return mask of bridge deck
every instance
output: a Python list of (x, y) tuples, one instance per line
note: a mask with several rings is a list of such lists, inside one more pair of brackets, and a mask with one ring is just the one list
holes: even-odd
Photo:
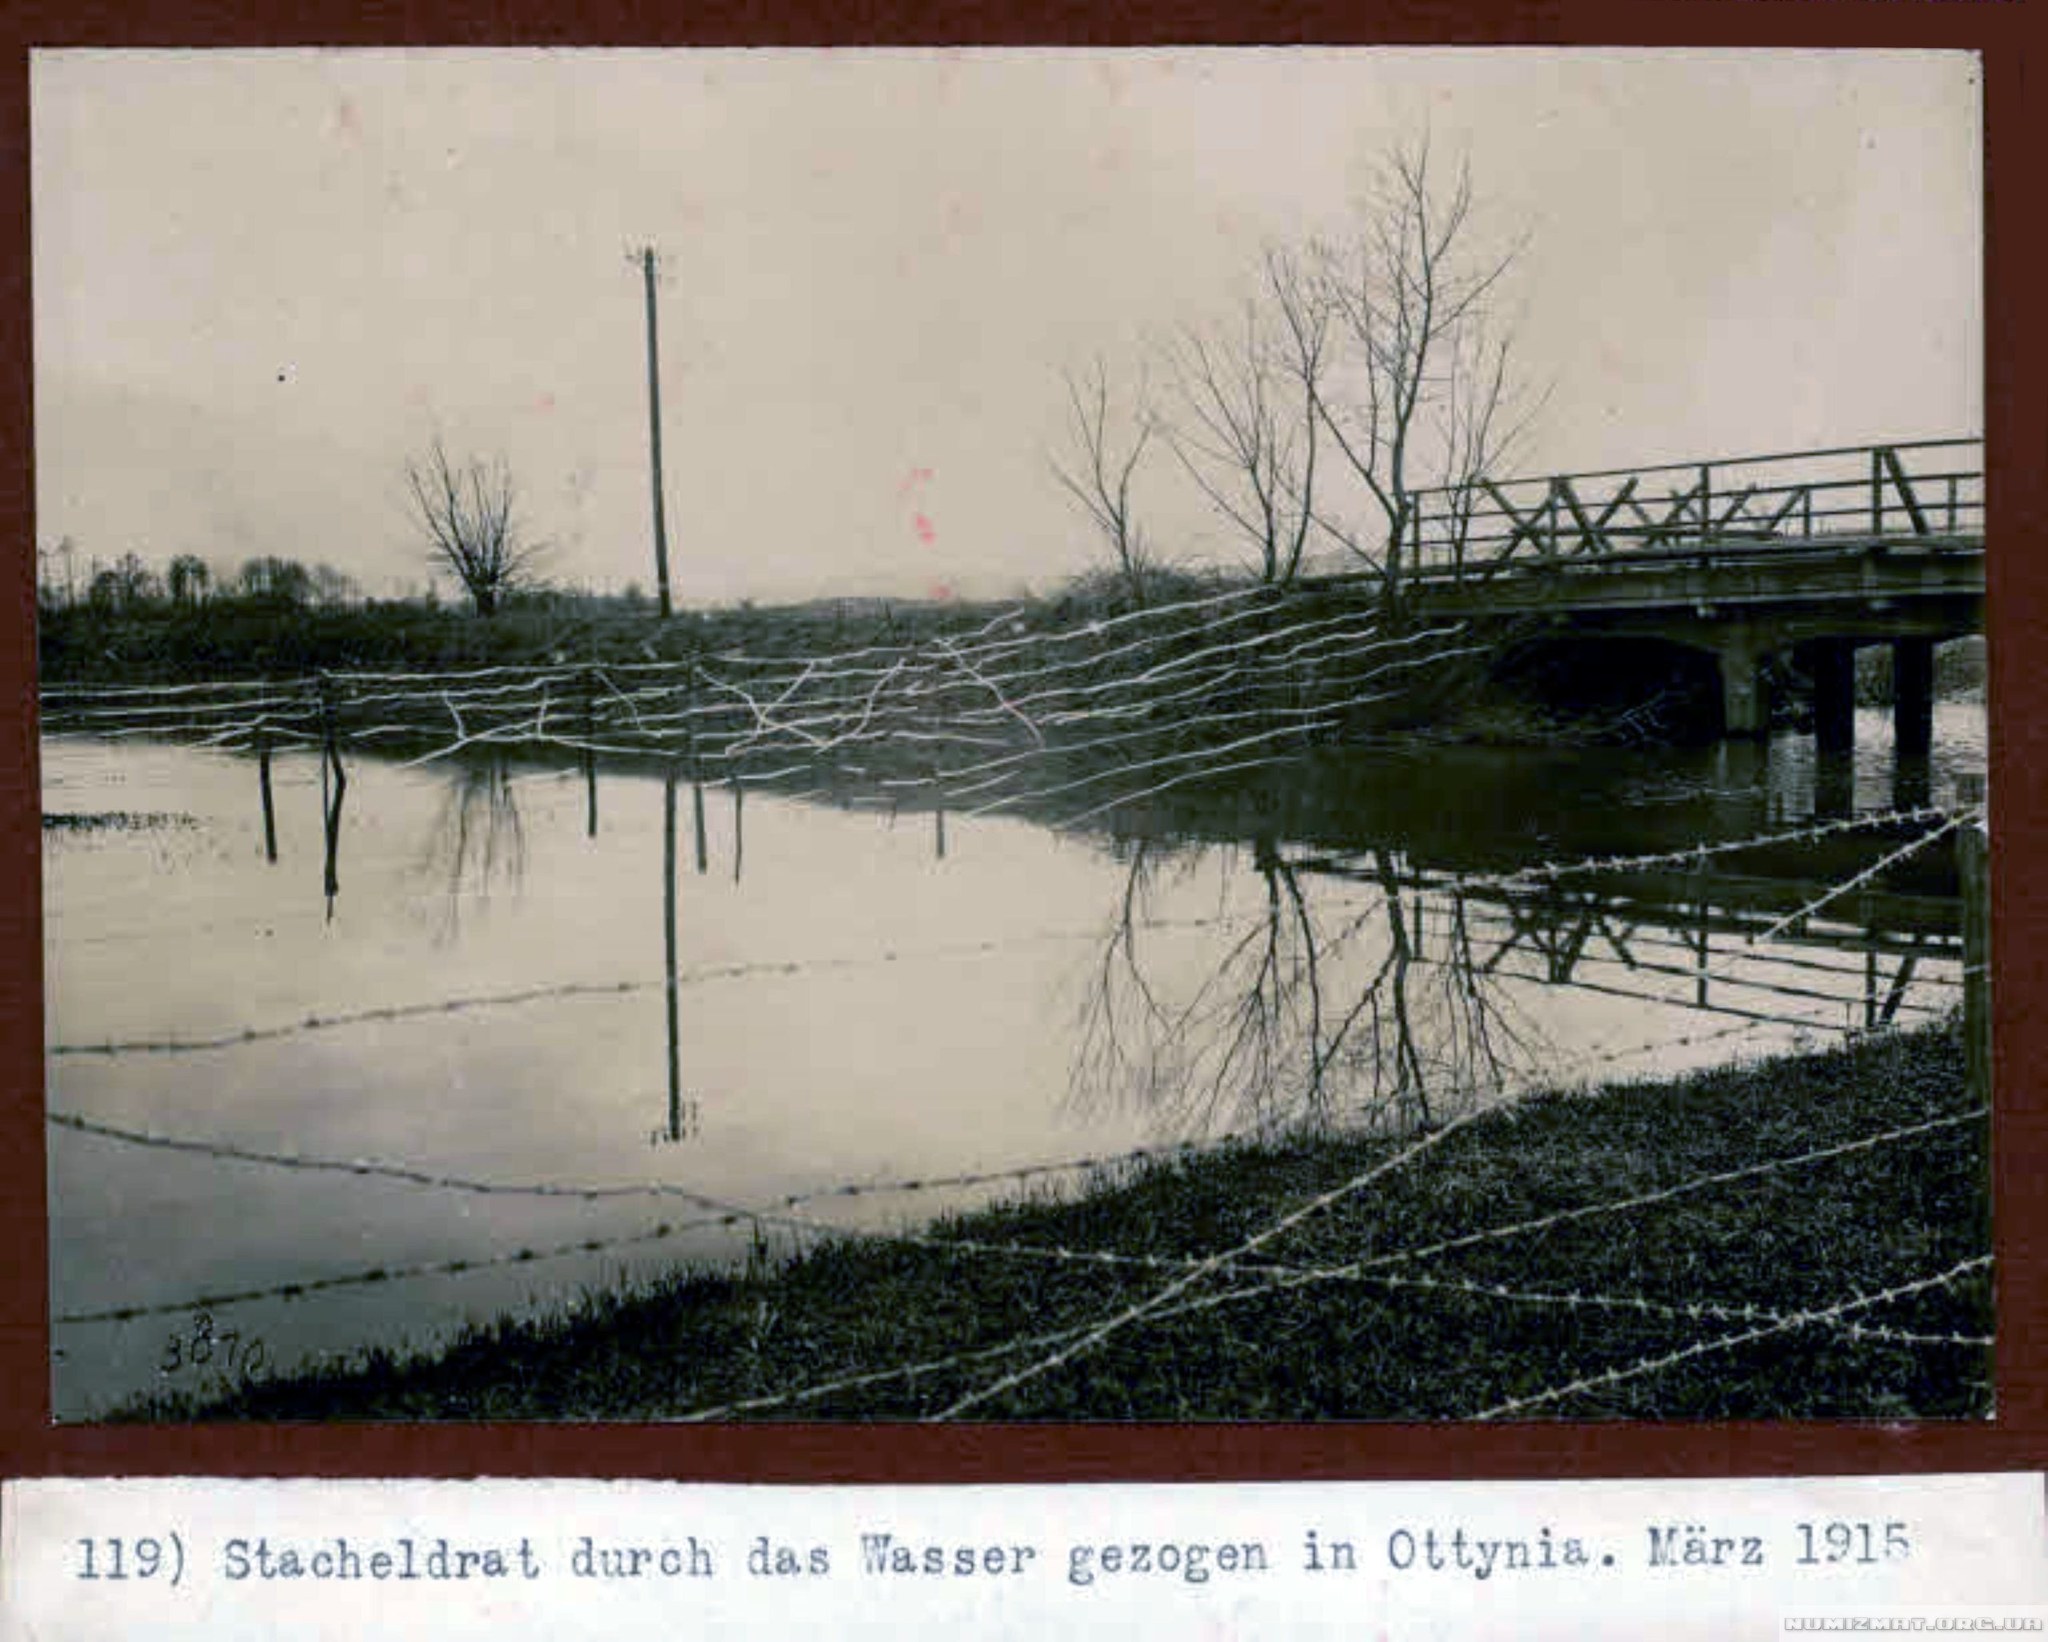
[[(1385, 555), (1398, 558), (1404, 584), (1421, 591), (1569, 574), (1606, 576), (1624, 570), (1728, 569), (1751, 559), (1783, 575), (1802, 562), (1822, 567), (1860, 559), (1889, 560), (1916, 551), (1939, 559), (1982, 554), (1984, 527), (1982, 440), (1973, 438), (1892, 443), (1505, 480), (1476, 475), (1457, 484), (1411, 493)], [(1368, 559), (1365, 574), (1380, 577), (1385, 562)]]

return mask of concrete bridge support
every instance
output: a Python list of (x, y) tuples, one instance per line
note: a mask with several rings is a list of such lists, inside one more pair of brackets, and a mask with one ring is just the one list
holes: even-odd
[(1722, 733), (1730, 738), (1757, 738), (1767, 734), (1769, 719), (1768, 689), (1764, 673), (1765, 647), (1746, 626), (1736, 626), (1718, 636), (1714, 648), (1720, 672), (1722, 699)]
[[(1789, 648), (1789, 636), (1760, 623), (1732, 624), (1709, 640), (1720, 674), (1723, 734), (1732, 738), (1758, 738), (1768, 731), (1770, 704), (1766, 664), (1773, 654)], [(1903, 636), (1893, 639), (1895, 761), (1902, 767), (1924, 765), (1932, 752), (1933, 636)], [(1848, 753), (1854, 745), (1855, 639), (1831, 637), (1808, 641), (1801, 647), (1814, 680), (1816, 746), (1824, 754)]]

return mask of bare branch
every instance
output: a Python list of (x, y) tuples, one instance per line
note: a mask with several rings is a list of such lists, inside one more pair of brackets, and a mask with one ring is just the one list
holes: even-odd
[(1265, 254), (1263, 291), (1244, 306), (1241, 335), (1221, 335), (1185, 328), (1171, 354), (1173, 396), (1184, 417), (1164, 430), (1170, 449), (1206, 498), (1250, 545), (1262, 580), (1284, 586), (1295, 577), (1315, 518), (1314, 494), (1320, 428), (1316, 408), (1333, 325), (1325, 292), (1293, 253), (1276, 249)]
[[(1351, 475), (1362, 484), (1380, 514), (1385, 547), (1377, 562), (1390, 604), (1402, 596), (1420, 489), (1434, 481), (1450, 487), (1468, 487), (1495, 465), (1534, 412), (1520, 413), (1508, 338), (1497, 335), (1492, 310), (1507, 276), (1526, 247), (1522, 239), (1489, 256), (1472, 244), (1475, 198), (1468, 164), (1461, 161), (1447, 178), (1434, 171), (1427, 134), (1387, 154), (1363, 225), (1345, 245), (1316, 247), (1316, 265), (1339, 330), (1335, 376), (1350, 390), (1321, 396), (1317, 409)], [(1449, 504), (1451, 541), (1459, 544), (1470, 508), (1454, 494)], [(1357, 532), (1330, 530), (1331, 535), (1355, 539)]]
[(1121, 444), (1114, 436), (1110, 376), (1105, 362), (1097, 356), (1086, 375), (1065, 374), (1069, 410), (1066, 454), (1048, 460), (1054, 478), (1102, 534), (1138, 608), (1145, 604), (1147, 578), (1153, 566), (1142, 532), (1135, 519), (1131, 493), (1134, 475), (1156, 428), (1147, 385), (1142, 373), (1128, 408), (1129, 431)]

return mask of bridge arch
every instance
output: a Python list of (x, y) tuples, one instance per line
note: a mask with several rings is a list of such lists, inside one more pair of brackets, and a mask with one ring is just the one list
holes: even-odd
[(1561, 626), (1529, 634), (1508, 645), (1490, 670), (1494, 682), (1541, 707), (1569, 717), (1616, 718), (1655, 711), (1659, 735), (1706, 741), (1728, 731), (1722, 656), (1711, 638)]

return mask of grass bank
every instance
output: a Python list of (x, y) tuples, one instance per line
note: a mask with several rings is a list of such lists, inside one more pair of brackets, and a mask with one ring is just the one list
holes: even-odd
[[(245, 1388), (212, 1405), (160, 1400), (126, 1412), (147, 1419), (673, 1418), (709, 1412), (747, 1418), (922, 1418), (1034, 1368), (966, 1410), (975, 1419), (1430, 1419), (1500, 1412), (1543, 1418), (1986, 1417), (1991, 1410), (1989, 1265), (1937, 1284), (1926, 1280), (1989, 1254), (1988, 1118), (1967, 1109), (1958, 1035), (1939, 1028), (1686, 1077), (1540, 1095), (1440, 1132), (1425, 1150), (1403, 1157), (1412, 1141), (1330, 1136), (1232, 1146), (945, 1220), (915, 1241), (838, 1239), (787, 1263), (736, 1274), (688, 1272), (639, 1293), (594, 1295), (570, 1316), (482, 1328), (438, 1355), (402, 1361), (386, 1354)], [(1339, 1195), (1233, 1263), (1193, 1279), (1187, 1263), (1237, 1248), (1333, 1190)], [(1094, 1327), (1150, 1301), (1149, 1311), (1054, 1362)]]
[[(326, 602), (227, 593), (196, 600), (140, 599), (116, 606), (44, 605), (38, 611), (40, 676), (44, 683), (138, 683), (295, 676), (321, 671), (445, 671), (566, 661), (608, 663), (686, 658), (729, 649), (804, 656), (874, 645), (901, 647), (972, 633), (1004, 612), (1021, 612), (1034, 628), (1078, 625), (1133, 609), (1128, 593), (1110, 577), (1086, 576), (1038, 598), (1006, 600), (827, 598), (792, 604), (685, 609), (664, 621), (645, 598), (536, 589), (511, 595), (493, 616), (481, 619), (464, 605), (419, 599)], [(1159, 606), (1244, 584), (1221, 578), (1160, 575), (1147, 604)]]

